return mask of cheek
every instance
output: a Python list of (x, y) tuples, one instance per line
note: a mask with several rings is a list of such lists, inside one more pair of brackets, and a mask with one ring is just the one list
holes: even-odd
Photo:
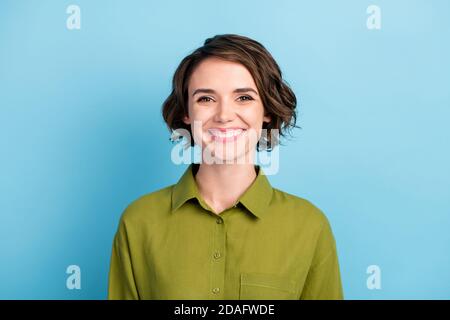
[(242, 117), (247, 124), (254, 129), (258, 129), (262, 128), (263, 122), (264, 111), (262, 107), (253, 107), (255, 108), (250, 108), (243, 111), (242, 113)]
[(203, 123), (204, 121), (204, 114), (194, 106), (189, 108), (189, 116), (191, 124), (192, 129), (194, 129), (194, 123), (199, 123), (199, 122)]
[(190, 108), (189, 110), (191, 117), (192, 120), (202, 121), (204, 122), (211, 118), (214, 114), (214, 110), (210, 107), (205, 106), (201, 106), (197, 104), (193, 104)]
[(205, 132), (205, 125), (207, 125), (209, 120), (211, 117), (210, 112), (204, 108), (197, 106), (193, 105), (190, 109), (191, 130), (193, 134), (195, 142), (200, 145), (203, 143), (207, 143), (212, 140), (208, 132)]

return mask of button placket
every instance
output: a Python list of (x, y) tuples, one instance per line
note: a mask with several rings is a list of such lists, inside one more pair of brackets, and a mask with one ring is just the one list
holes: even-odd
[(223, 299), (224, 290), (225, 270), (225, 252), (226, 230), (224, 221), (222, 217), (217, 217), (214, 226), (214, 241), (212, 250), (211, 254), (212, 264), (212, 275), (211, 292), (215, 299)]

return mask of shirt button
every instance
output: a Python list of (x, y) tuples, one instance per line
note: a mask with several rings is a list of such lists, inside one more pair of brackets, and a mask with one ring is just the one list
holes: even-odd
[(219, 259), (221, 256), (220, 252), (215, 252), (214, 254), (214, 258), (217, 259)]
[(222, 224), (223, 222), (221, 218), (217, 218), (216, 221), (217, 224)]
[(220, 292), (220, 288), (216, 287), (217, 288), (213, 288), (212, 291), (214, 294), (218, 294)]

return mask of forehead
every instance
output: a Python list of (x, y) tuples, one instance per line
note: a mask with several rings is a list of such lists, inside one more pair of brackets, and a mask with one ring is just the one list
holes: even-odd
[(197, 88), (210, 88), (215, 90), (224, 92), (233, 90), (240, 87), (250, 87), (257, 90), (254, 80), (251, 74), (245, 66), (239, 63), (216, 58), (207, 58), (200, 63), (194, 70), (190, 78), (188, 87), (190, 92), (191, 92)]

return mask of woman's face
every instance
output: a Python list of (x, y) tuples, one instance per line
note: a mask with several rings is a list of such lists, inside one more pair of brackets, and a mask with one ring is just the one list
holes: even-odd
[(203, 161), (213, 161), (221, 163), (225, 160), (229, 163), (243, 163), (253, 162), (254, 151), (261, 134), (263, 122), (270, 122), (270, 116), (265, 115), (265, 110), (253, 78), (248, 70), (242, 64), (215, 58), (207, 58), (200, 63), (193, 72), (190, 78), (188, 88), (188, 114), (183, 120), (186, 124), (190, 124), (195, 143), (202, 146)]

